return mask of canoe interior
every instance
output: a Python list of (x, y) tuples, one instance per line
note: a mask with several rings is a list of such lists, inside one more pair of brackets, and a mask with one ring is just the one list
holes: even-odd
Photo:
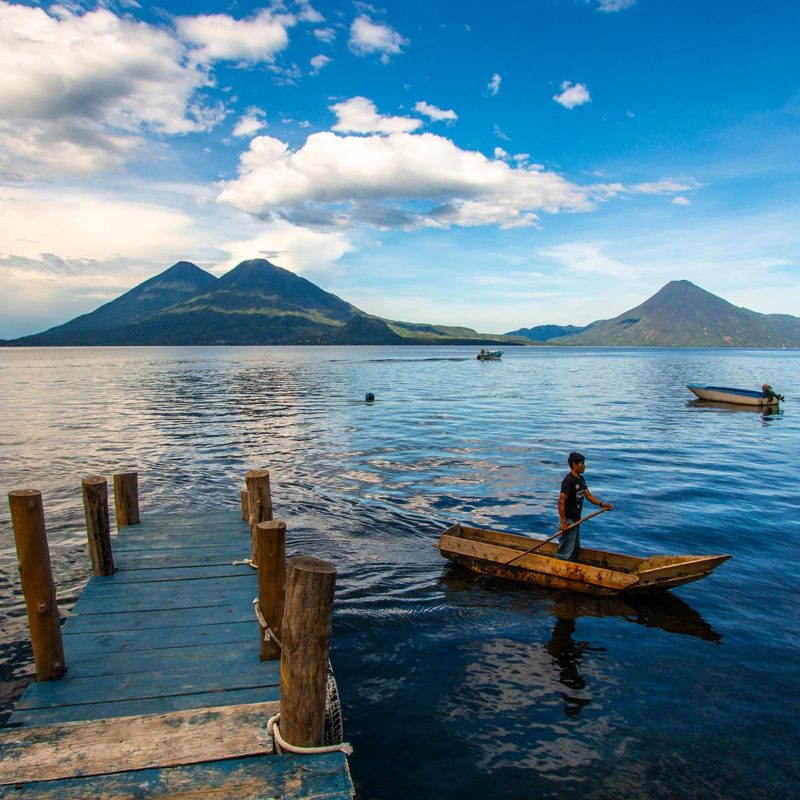
[(518, 581), (597, 594), (609, 595), (628, 592), (663, 590), (701, 579), (731, 556), (725, 555), (682, 555), (639, 557), (581, 547), (581, 562), (565, 562), (554, 557), (558, 545), (554, 542), (548, 542), (527, 555), (521, 555), (536, 545), (536, 539), (473, 527), (457, 523), (442, 534), (438, 546), (442, 555), (474, 571)]

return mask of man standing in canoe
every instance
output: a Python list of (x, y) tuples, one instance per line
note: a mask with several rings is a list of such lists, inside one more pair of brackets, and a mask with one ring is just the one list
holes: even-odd
[[(571, 470), (562, 481), (558, 504), (560, 523), (562, 531), (581, 519), (583, 501), (584, 497), (594, 504), (608, 510), (613, 510), (613, 505), (600, 500), (591, 494), (582, 475), (585, 470), (585, 457), (581, 453), (571, 452), (568, 456), (568, 464)], [(572, 561), (578, 561), (580, 550), (580, 525), (562, 534), (556, 557), (563, 560)]]

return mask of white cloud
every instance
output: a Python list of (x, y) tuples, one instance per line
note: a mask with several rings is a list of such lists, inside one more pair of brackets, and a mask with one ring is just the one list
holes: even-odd
[(497, 225), (511, 227), (535, 224), (537, 211), (589, 211), (595, 204), (587, 191), (555, 174), (488, 158), (478, 152), (461, 150), (451, 140), (431, 134), (392, 133), (378, 136), (339, 136), (329, 131), (310, 135), (303, 146), (293, 152), (284, 142), (269, 136), (256, 137), (241, 158), (238, 179), (222, 183), (219, 202), (227, 203), (254, 215), (283, 217), (312, 223), (346, 225), (358, 222), (385, 227)]
[(439, 108), (424, 101), (419, 101), (414, 105), (414, 110), (419, 113), (429, 117), (433, 121), (454, 121), (458, 119), (457, 114), (452, 110), (444, 110)]
[(116, 16), (105, 8), (79, 15), (61, 7), (53, 17), (41, 9), (0, 3), (0, 154), (0, 171), (17, 178), (30, 177), (36, 164), (52, 173), (88, 173), (118, 168), (140, 141), (139, 134), (148, 130), (172, 135), (208, 129), (222, 118), (221, 108), (205, 106), (196, 100), (196, 92), (210, 81), (205, 71), (185, 63), (183, 45), (167, 31)]
[(638, 272), (630, 266), (604, 255), (598, 245), (590, 242), (574, 242), (537, 250), (537, 254), (543, 257), (554, 259), (570, 270), (575, 272), (605, 275), (618, 278), (635, 278)]
[(192, 17), (181, 17), (176, 20), (177, 31), (183, 40), (193, 46), (193, 55), (198, 62), (209, 63), (220, 59), (245, 63), (273, 62), (276, 54), (288, 46), (287, 28), (295, 24), (295, 18), (289, 15), (275, 15), (269, 10), (263, 10), (250, 20), (238, 20), (226, 14), (201, 15)]
[(332, 43), (336, 37), (336, 32), (334, 28), (326, 27), (328, 28), (318, 28), (313, 30), (313, 34), (318, 41), (325, 43)]
[(298, 13), (298, 19), (304, 22), (315, 23), (320, 23), (326, 21), (322, 14), (312, 7), (310, 3), (304, 2), (300, 4), (300, 9)]
[(329, 64), (333, 60), (331, 58), (323, 54), (319, 54), (311, 58), (310, 62), (312, 69), (315, 74), (319, 72), (323, 68)]
[(58, 257), (66, 261), (73, 259), (93, 261), (109, 260), (124, 256), (133, 259), (154, 257), (192, 247), (192, 217), (182, 211), (155, 203), (124, 200), (98, 193), (62, 187), (58, 190), (11, 187), (0, 189), (0, 239), (4, 257), (14, 256), (29, 259), (38, 259), (57, 248)]
[(343, 232), (321, 232), (294, 225), (284, 220), (273, 220), (260, 225), (260, 231), (256, 236), (223, 244), (219, 247), (229, 254), (229, 258), (219, 266), (220, 271), (230, 269), (242, 261), (261, 255), (277, 265), (297, 273), (312, 271), (329, 268), (351, 250), (352, 246)]
[(598, 11), (605, 12), (616, 12), (631, 7), (636, 4), (636, 0), (598, 0)]
[(240, 137), (252, 136), (267, 127), (267, 123), (265, 117), (265, 112), (261, 109), (255, 107), (247, 110), (247, 113), (240, 118), (233, 130), (233, 136)]
[(561, 85), (561, 93), (553, 96), (554, 100), (561, 105), (570, 110), (591, 101), (590, 95), (585, 85), (581, 83), (573, 84), (569, 81), (564, 81)]
[(502, 81), (502, 77), (497, 73), (494, 73), (487, 87), (487, 91), (489, 95), (496, 96), (500, 89)]
[(373, 22), (368, 16), (362, 14), (355, 19), (351, 26), (349, 44), (351, 51), (362, 56), (377, 53), (381, 54), (381, 60), (386, 63), (391, 55), (397, 55), (402, 53), (402, 47), (409, 44), (409, 40), (390, 27)]
[(338, 122), (332, 129), (339, 132), (360, 133), (387, 133), (410, 132), (422, 126), (422, 120), (405, 117), (380, 116), (374, 103), (366, 97), (355, 97), (330, 106), (331, 110), (337, 115)]
[(691, 201), (687, 198), (683, 196), (679, 196), (672, 199), (672, 204), (683, 206), (687, 206), (691, 205)]
[(683, 178), (666, 177), (657, 181), (635, 184), (630, 187), (630, 190), (637, 193), (662, 195), (694, 190), (700, 188), (701, 184), (693, 178), (689, 177)]

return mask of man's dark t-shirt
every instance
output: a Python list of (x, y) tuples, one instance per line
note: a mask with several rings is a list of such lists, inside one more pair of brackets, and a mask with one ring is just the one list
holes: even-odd
[(566, 494), (565, 511), (565, 517), (570, 520), (577, 521), (581, 518), (582, 507), (585, 494), (587, 488), (585, 480), (582, 476), (575, 476), (570, 472), (563, 480), (561, 486), (561, 493)]

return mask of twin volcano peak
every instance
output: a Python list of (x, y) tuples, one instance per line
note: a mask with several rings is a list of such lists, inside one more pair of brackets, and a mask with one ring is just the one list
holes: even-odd
[(246, 283), (253, 284), (259, 284), (269, 280), (274, 280), (280, 276), (289, 276), (295, 278), (300, 278), (296, 274), (275, 265), (263, 258), (256, 258), (243, 261), (219, 278), (221, 282), (231, 285), (238, 285)]

